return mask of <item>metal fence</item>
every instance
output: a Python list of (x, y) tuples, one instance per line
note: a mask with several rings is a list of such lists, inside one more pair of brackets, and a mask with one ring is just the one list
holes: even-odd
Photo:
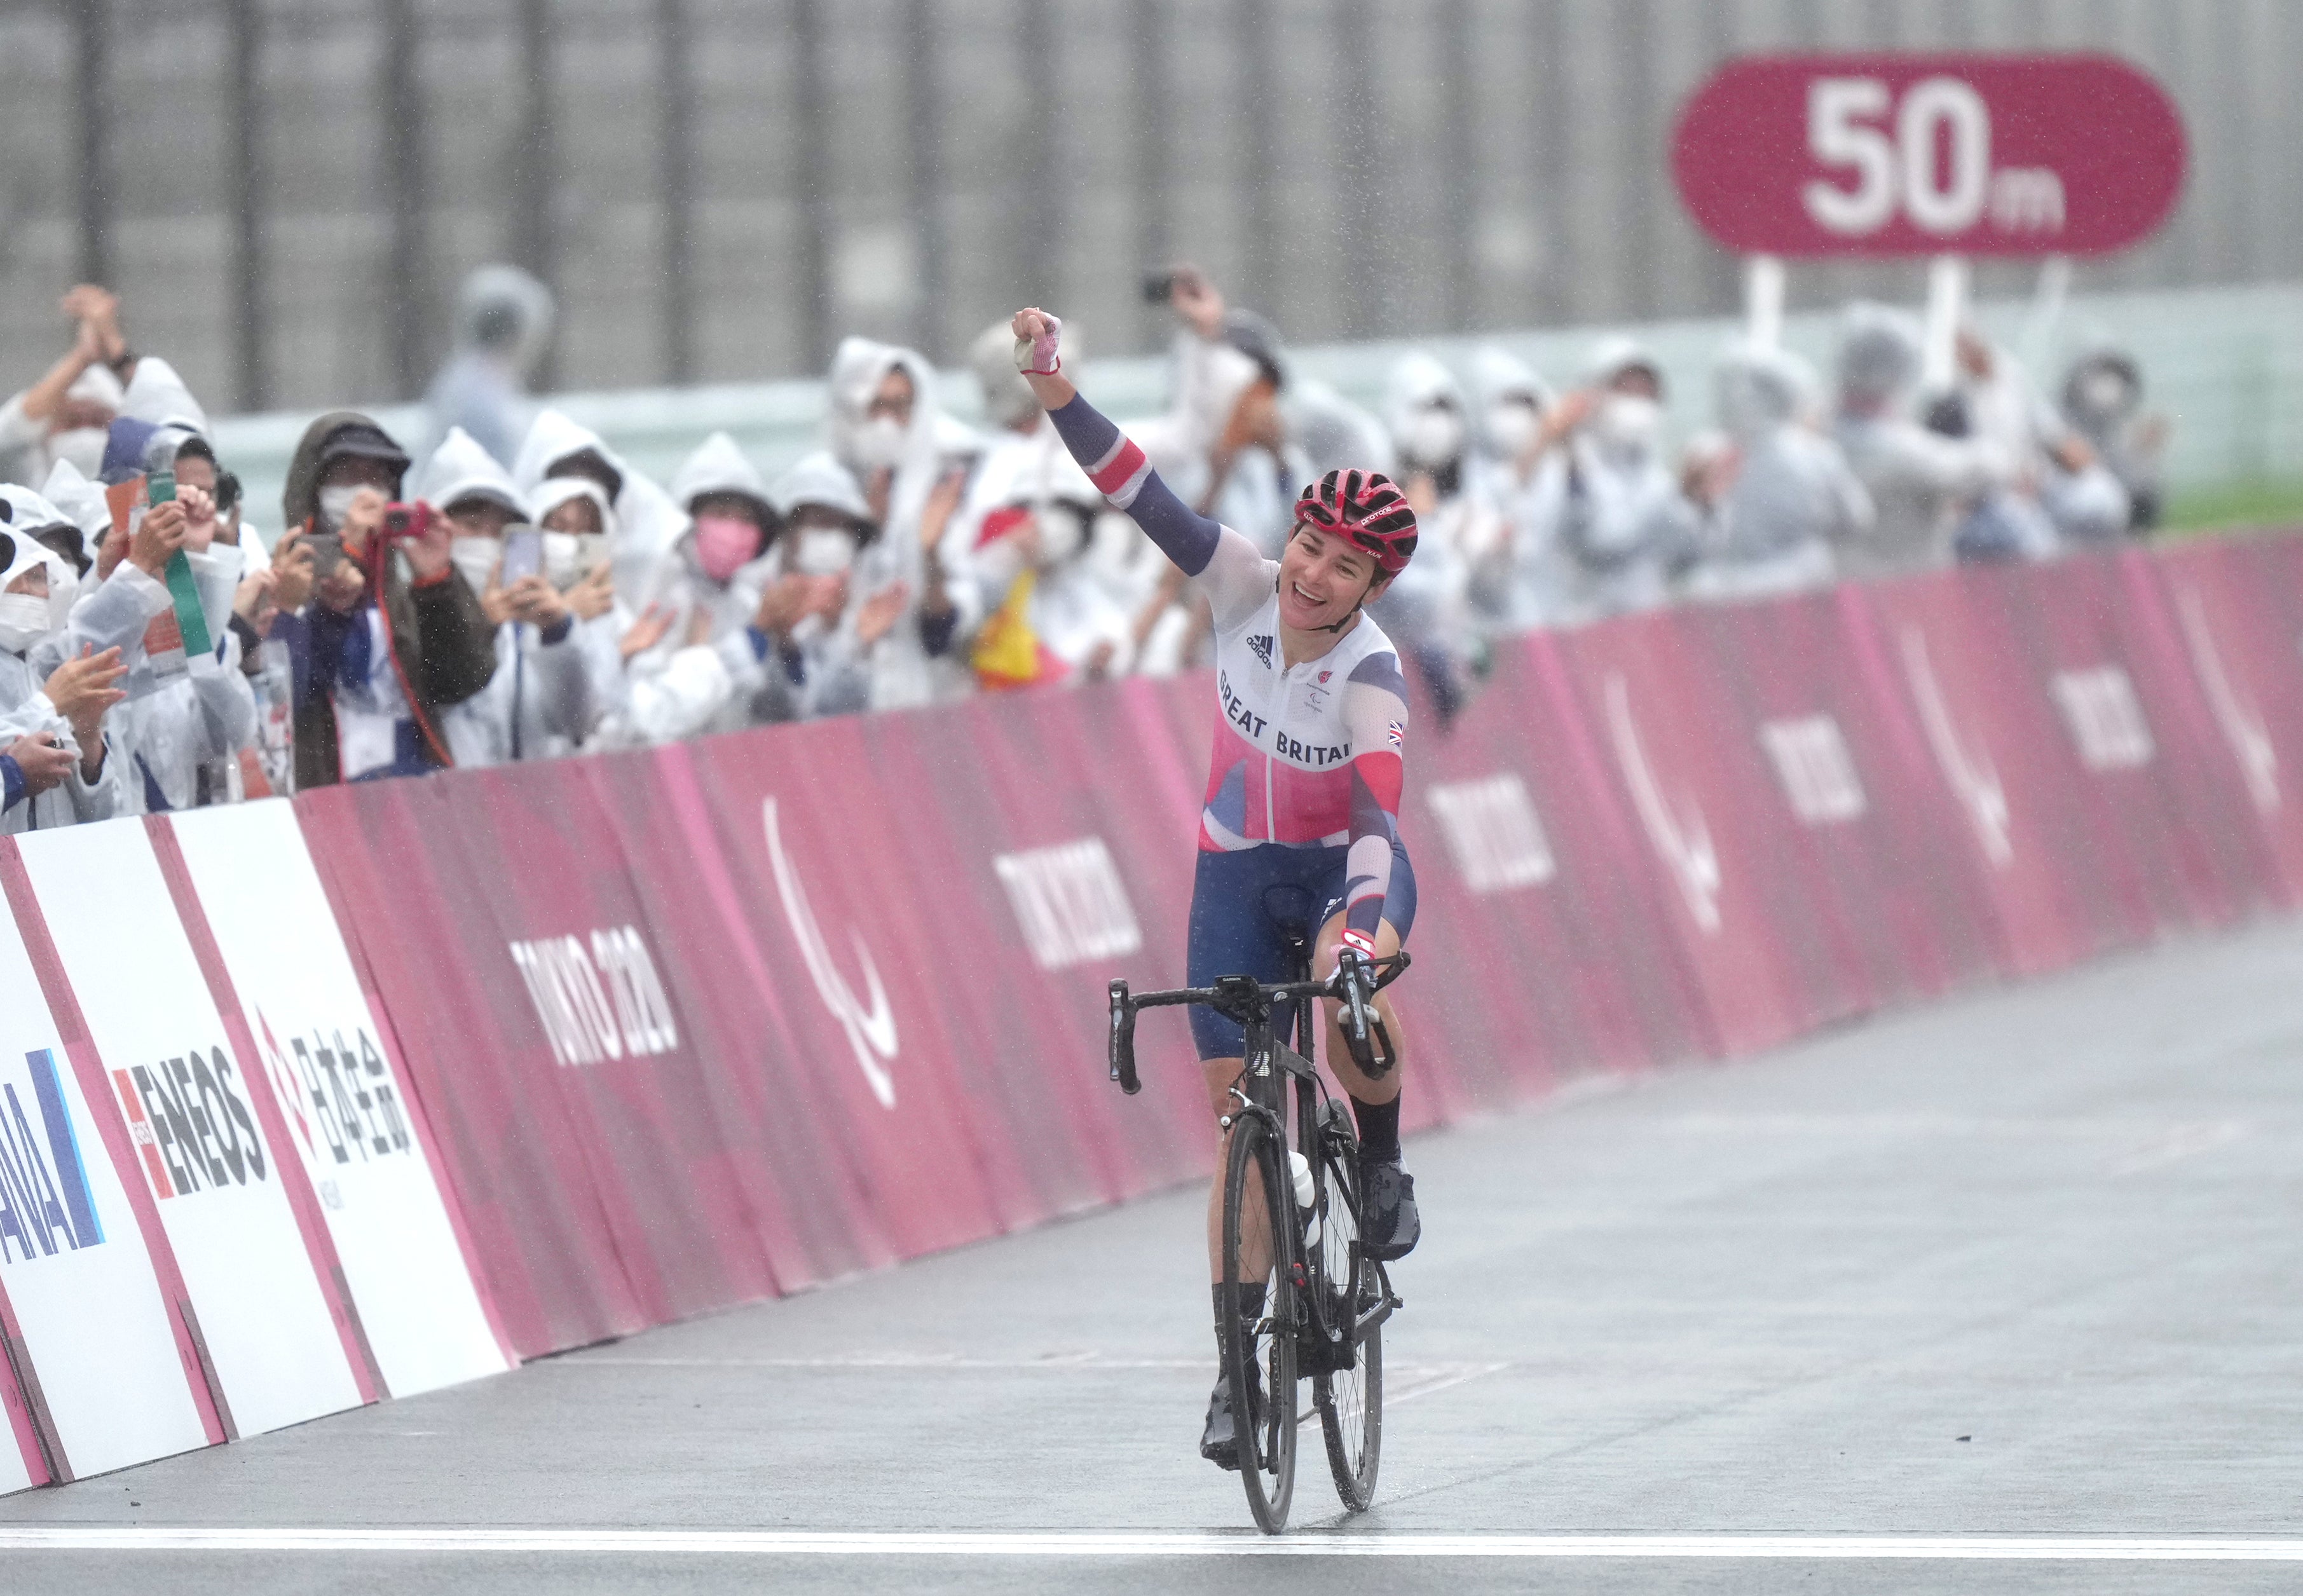
[[(2128, 56), (2168, 82), (2190, 127), (2194, 175), (2175, 221), (2150, 246), (2079, 272), (2093, 290), (2303, 278), (2303, 104), (2287, 80), (2303, 49), (2303, 8), (2280, 0), (80, 0), (0, 10), (0, 355), (21, 383), (63, 347), (55, 299), (75, 278), (105, 279), (126, 293), (136, 342), (170, 356), (218, 410), (383, 401), (416, 393), (444, 350), (446, 303), (467, 269), (492, 258), (527, 263), (559, 290), (564, 316), (548, 385), (585, 388), (773, 378), (817, 370), (843, 331), (902, 338), (946, 361), (993, 315), (1035, 298), (1078, 316), (1107, 354), (1148, 349), (1163, 324), (1136, 291), (1144, 266), (1188, 255), (1304, 343), (1707, 315), (1734, 305), (1734, 264), (1693, 232), (1670, 191), (1662, 148), (1679, 100), (1724, 56), (1759, 49), (1867, 46), (2088, 47)], [(1838, 266), (1794, 270), (1793, 306), (1831, 303), (1857, 291), (1914, 298), (1917, 268)], [(1984, 293), (2020, 286), (1986, 270)]]

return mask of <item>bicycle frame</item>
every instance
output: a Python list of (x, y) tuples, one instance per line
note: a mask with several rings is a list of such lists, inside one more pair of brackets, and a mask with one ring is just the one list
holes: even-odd
[[(1211, 987), (1133, 994), (1124, 979), (1109, 983), (1109, 1077), (1131, 1095), (1142, 1089), (1133, 1051), (1135, 1015), (1143, 1009), (1203, 1004), (1241, 1024), (1244, 1034), (1244, 1074), (1232, 1091), (1236, 1109), (1219, 1121), (1227, 1131), (1240, 1114), (1255, 1114), (1268, 1124), (1283, 1154), (1295, 1148), (1316, 1157), (1320, 1102), (1326, 1092), (1311, 1053), (1315, 998), (1348, 1002), (1364, 1036), (1371, 1030), (1365, 1001), (1406, 970), (1410, 959), (1405, 950), (1370, 962), (1346, 950), (1334, 976), (1325, 982), (1304, 979), (1266, 984), (1247, 976), (1220, 976)], [(1399, 1305), (1381, 1263), (1376, 1265), (1383, 1288), (1375, 1303), (1348, 1325), (1328, 1323), (1329, 1282), (1319, 1248), (1307, 1257), (1275, 1261), (1275, 1267), (1293, 1267), (1296, 1301), (1309, 1305), (1308, 1322), (1273, 1328), (1297, 1338), (1299, 1369), (1307, 1373), (1350, 1367), (1362, 1337)], [(1293, 1001), (1299, 1052), (1274, 1029), (1275, 1006)], [(1295, 968), (1308, 970), (1310, 950), (1307, 937), (1290, 939)], [(1292, 1137), (1286, 1098), (1291, 1079), (1295, 1095)], [(1354, 1234), (1358, 1234), (1360, 1215), (1354, 1213)]]

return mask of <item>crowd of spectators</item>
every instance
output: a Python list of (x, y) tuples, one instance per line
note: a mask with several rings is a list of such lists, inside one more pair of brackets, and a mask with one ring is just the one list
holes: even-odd
[[(166, 360), (131, 347), (114, 294), (83, 284), (62, 300), (69, 351), (0, 410), (0, 823), (9, 832), (398, 774), (657, 744), (719, 730), (1188, 667), (1207, 646), (1207, 617), (1130, 520), (1108, 508), (1059, 442), (1014, 367), (1004, 319), (968, 350), (983, 421), (964, 426), (941, 402), (938, 373), (915, 350), (851, 337), (831, 361), (822, 445), (770, 480), (726, 433), (713, 435), (661, 486), (562, 412), (529, 410), (522, 377), (549, 334), (550, 296), (523, 273), (491, 267), (466, 285), (458, 349), (428, 394), (435, 436), (402, 440), (359, 410), (328, 412), (306, 428), (286, 477), (278, 539), (257, 538), (202, 407)], [(1750, 597), (1964, 561), (2032, 560), (2130, 537), (2154, 524), (2164, 425), (2143, 414), (2140, 372), (2115, 350), (2086, 355), (2050, 401), (2007, 351), (1962, 329), (1953, 382), (1926, 390), (1918, 322), (1884, 306), (1848, 309), (1830, 383), (1784, 350), (1734, 344), (1716, 361), (1713, 422), (1669, 452), (1666, 372), (1636, 342), (1601, 341), (1571, 385), (1556, 385), (1499, 348), (1479, 350), (1461, 373), (1422, 353), (1398, 360), (1379, 415), (1295, 369), (1276, 330), (1187, 266), (1157, 280), (1176, 319), (1169, 407), (1128, 429), (1182, 495), (1276, 553), (1301, 484), (1341, 464), (1381, 469), (1403, 483), (1423, 527), (1418, 556), (1376, 611), (1446, 717), (1471, 692), (1496, 637), (1678, 602)]]

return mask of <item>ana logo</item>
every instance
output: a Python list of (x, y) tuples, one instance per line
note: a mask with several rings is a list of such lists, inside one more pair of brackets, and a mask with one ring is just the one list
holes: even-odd
[(2255, 806), (2265, 815), (2277, 812), (2281, 804), (2277, 754), (2257, 704), (2243, 696), (2225, 668), (2197, 589), (2186, 587), (2179, 595), (2178, 611), (2187, 646), (2218, 724), (2237, 761)]
[(196, 1049), (185, 1056), (111, 1072), (132, 1140), (139, 1149), (155, 1195), (164, 1200), (187, 1195), (203, 1189), (269, 1179), (261, 1137), (235, 1084), (232, 1063), (222, 1047), (212, 1047), (205, 1059)]
[(364, 1027), (356, 1027), (357, 1054), (338, 1029), (331, 1047), (316, 1027), (309, 1039), (292, 1035), (282, 1049), (261, 1010), (256, 1011), (257, 1042), (266, 1076), (308, 1162), (323, 1168), (407, 1153), (413, 1144), (385, 1058)]
[(1270, 635), (1256, 635), (1246, 638), (1246, 646), (1267, 669), (1271, 664), (1273, 638)]
[(1923, 633), (1917, 627), (1905, 627), (1900, 639), (1906, 676), (1920, 714), (1922, 724), (1944, 777), (1969, 816), (1987, 857), (1995, 867), (2004, 868), (2012, 862), (2013, 851), (2010, 832), (2011, 813), (2001, 781), (1987, 753), (1970, 754), (1959, 736), (1931, 663)]
[(1717, 899), (1723, 882), (1717, 856), (1700, 809), (1690, 802), (1677, 814), (1665, 796), (1647, 760), (1629, 705), (1627, 687), (1621, 673), (1610, 673), (1607, 684), (1607, 714), (1618, 760), (1651, 843), (1674, 876), (1690, 914), (1705, 934), (1716, 934), (1722, 925)]
[(23, 1054), (39, 1131), (36, 1134), (14, 1081), (0, 1085), (0, 1263), (10, 1262), (12, 1246), (25, 1261), (100, 1245), (105, 1239), (95, 1209), (73, 1126), (64, 1102), (52, 1051), (43, 1049)]
[(898, 1047), (895, 1019), (869, 952), (858, 933), (850, 934), (869, 996), (869, 1004), (860, 1002), (838, 969), (802, 884), (781, 843), (776, 798), (763, 798), (763, 827), (782, 908), (821, 997), (843, 1028), (856, 1062), (882, 1106), (893, 1109), (896, 1102), (895, 1085), (882, 1061), (893, 1061)]

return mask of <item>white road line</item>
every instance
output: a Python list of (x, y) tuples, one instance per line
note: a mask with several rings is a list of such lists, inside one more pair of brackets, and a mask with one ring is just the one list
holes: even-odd
[(704, 1554), (777, 1558), (878, 1556), (1161, 1558), (1214, 1556), (1456, 1558), (1566, 1559), (1708, 1559), (2123, 1562), (2303, 1562), (2303, 1539), (1855, 1535), (1575, 1535), (1336, 1533), (1265, 1538), (1252, 1532), (1179, 1533), (999, 1533), (332, 1528), (232, 1528), (0, 1525), (0, 1550), (110, 1551)]

